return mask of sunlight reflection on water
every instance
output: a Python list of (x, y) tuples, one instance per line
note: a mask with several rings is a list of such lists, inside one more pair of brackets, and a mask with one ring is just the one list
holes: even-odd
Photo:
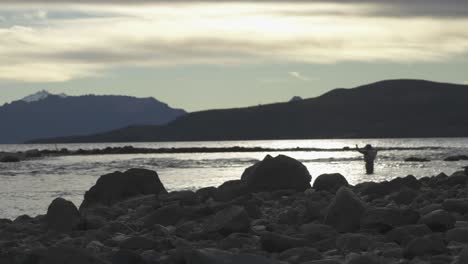
[[(168, 190), (195, 189), (210, 186), (217, 186), (228, 180), (239, 179), (245, 168), (264, 158), (266, 154), (276, 155), (283, 154), (296, 158), (305, 164), (314, 179), (320, 174), (338, 172), (344, 175), (351, 184), (367, 181), (381, 181), (410, 174), (418, 177), (435, 175), (441, 172), (449, 174), (457, 170), (463, 165), (468, 165), (463, 162), (444, 162), (443, 159), (449, 155), (468, 154), (468, 139), (372, 139), (368, 140), (292, 140), (268, 141), (197, 142), (92, 144), (57, 145), (57, 148), (66, 147), (70, 149), (87, 149), (129, 145), (154, 148), (167, 147), (230, 147), (235, 146), (281, 148), (342, 148), (346, 146), (352, 147), (356, 144), (362, 145), (368, 142), (379, 147), (444, 147), (443, 149), (383, 151), (379, 153), (376, 165), (376, 174), (371, 176), (364, 175), (364, 166), (361, 155), (356, 152), (329, 151), (311, 152), (280, 152), (174, 154), (135, 154), (83, 156), (51, 157), (11, 164), (0, 163), (0, 217), (12, 218), (22, 214), (44, 214), (51, 200), (57, 197), (62, 197), (72, 200), (77, 206), (81, 203), (84, 192), (94, 184), (100, 175), (116, 171), (121, 171), (136, 167), (156, 170)], [(0, 145), (0, 151), (11, 151), (38, 148), (54, 149), (56, 145)], [(412, 156), (423, 157), (431, 159), (430, 163), (408, 163), (403, 160)]]

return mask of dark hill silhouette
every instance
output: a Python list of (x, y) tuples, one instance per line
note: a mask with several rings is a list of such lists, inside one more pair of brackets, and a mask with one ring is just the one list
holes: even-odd
[(49, 95), (45, 98), (37, 101), (27, 102), (21, 100), (0, 106), (0, 143), (18, 143), (35, 138), (52, 137), (67, 135), (86, 134), (97, 133), (128, 126), (134, 124), (164, 124), (173, 120), (179, 116), (185, 114), (184, 110), (170, 108), (167, 104), (160, 102), (153, 98), (139, 98), (124, 96), (98, 96), (94, 95), (76, 96)]
[(205, 111), (188, 114), (164, 126), (135, 126), (96, 135), (39, 140), (35, 142), (95, 142), (154, 141), (229, 140), (282, 139), (332, 138), (410, 137), (468, 137), (468, 86), (419, 80), (389, 80), (362, 86), (352, 89), (337, 89), (315, 98), (297, 101), (243, 108)]

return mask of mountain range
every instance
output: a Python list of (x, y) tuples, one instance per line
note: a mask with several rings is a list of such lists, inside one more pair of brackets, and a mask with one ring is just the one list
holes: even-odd
[(184, 110), (171, 108), (166, 104), (152, 98), (138, 98), (126, 96), (96, 95), (74, 96), (68, 96), (64, 94), (55, 95), (43, 90), (22, 99), (0, 106), (0, 143), (19, 143), (36, 138), (48, 138), (62, 136), (79, 135), (97, 133), (134, 125), (144, 124), (159, 125), (165, 124), (186, 113)]
[(293, 100), (289, 102), (234, 109), (211, 110), (191, 113), (180, 117), (165, 125), (156, 125), (132, 126), (112, 131), (84, 136), (52, 138), (32, 141), (33, 142), (106, 142), (157, 141), (228, 140), (296, 139), (331, 138), (371, 138), (394, 137), (468, 137), (468, 85), (463, 85), (416, 80), (387, 80), (350, 89), (336, 89), (315, 98), (299, 100)]

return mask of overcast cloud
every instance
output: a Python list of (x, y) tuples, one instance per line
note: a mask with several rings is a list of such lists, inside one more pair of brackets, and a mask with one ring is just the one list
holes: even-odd
[[(233, 65), (275, 63), (301, 63), (326, 64), (353, 61), (403, 63), (434, 61), (448, 61), (468, 53), (468, 25), (467, 7), (459, 0), (438, 1), (432, 0), (394, 1), (390, 4), (374, 4), (381, 1), (359, 0), (312, 1), (268, 1), (246, 2), (238, 1), (221, 4), (217, 1), (198, 3), (190, 1), (134, 1), (130, 4), (122, 5), (129, 1), (72, 1), (42, 1), (26, 0), (19, 5), (14, 1), (0, 1), (0, 79), (31, 82), (61, 82), (83, 77), (104, 76), (106, 71), (121, 67), (175, 67), (181, 65), (207, 64), (214, 65)], [(140, 6), (144, 3), (151, 5)]]

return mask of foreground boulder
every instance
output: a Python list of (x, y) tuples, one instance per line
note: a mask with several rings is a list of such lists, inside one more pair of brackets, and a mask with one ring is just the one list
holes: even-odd
[(429, 213), (425, 215), (421, 218), (419, 222), (428, 226), (431, 230), (436, 232), (445, 231), (453, 228), (455, 224), (456, 220), (455, 219), (451, 214), (444, 210), (439, 209)]
[(323, 174), (317, 177), (313, 185), (313, 188), (318, 191), (326, 191), (330, 192), (335, 193), (340, 187), (349, 185), (345, 177), (342, 175), (338, 173), (335, 173), (331, 174)]
[(274, 157), (267, 155), (262, 161), (246, 169), (241, 178), (242, 182), (246, 184), (251, 191), (268, 191), (284, 189), (293, 189), (297, 191), (303, 191), (311, 187), (310, 182), (312, 178), (307, 169), (301, 162), (287, 156), (281, 155)]
[(143, 169), (131, 169), (124, 172), (115, 172), (101, 176), (93, 187), (85, 193), (84, 200), (79, 209), (90, 207), (99, 204), (109, 206), (117, 202), (134, 196), (154, 194), (167, 193), (156, 172), (154, 171)]
[(78, 210), (73, 203), (62, 198), (56, 198), (49, 206), (45, 217), (45, 221), (47, 229), (56, 231), (61, 232), (69, 232), (77, 228), (80, 222), (80, 215)]
[(324, 223), (333, 227), (339, 232), (352, 232), (360, 229), (360, 221), (361, 217), (365, 210), (363, 203), (359, 199), (351, 190), (345, 187), (341, 187), (337, 192), (335, 197), (328, 208), (327, 214)]

